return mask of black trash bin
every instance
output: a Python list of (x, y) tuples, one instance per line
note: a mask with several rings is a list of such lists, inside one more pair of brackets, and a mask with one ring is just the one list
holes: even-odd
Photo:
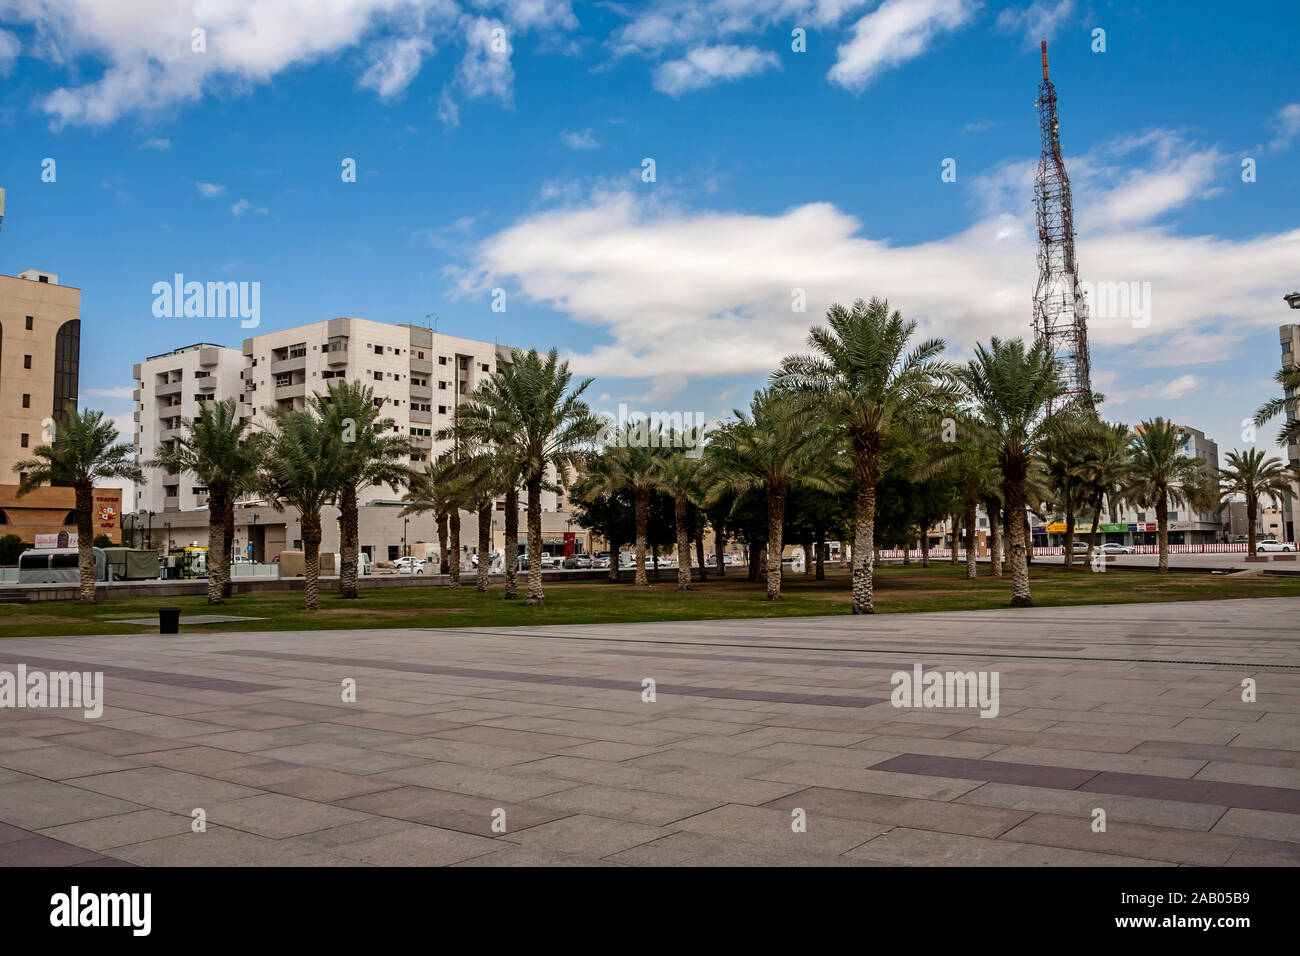
[(179, 621), (181, 608), (159, 608), (160, 634), (179, 634)]

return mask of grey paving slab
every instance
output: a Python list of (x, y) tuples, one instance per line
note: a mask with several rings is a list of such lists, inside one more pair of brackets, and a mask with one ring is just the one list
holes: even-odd
[[(1300, 857), (1300, 648), (1293, 635), (1300, 599), (875, 616), (504, 628), (409, 629), (12, 639), (0, 643), (0, 665), (103, 671), (106, 709), (98, 721), (71, 712), (0, 709), (0, 862), (71, 865), (459, 865), (1294, 865)], [(999, 672), (999, 714), (991, 720), (963, 707), (893, 707), (891, 676), (919, 664), (926, 670)], [(1240, 700), (1241, 677), (1254, 676), (1269, 691), (1250, 705)], [(198, 806), (208, 813), (208, 832), (192, 833), (189, 813)], [(339, 699), (342, 676), (359, 680), (355, 704)], [(659, 682), (655, 704), (640, 699), (645, 675)], [(1092, 833), (1095, 808), (1107, 810), (1108, 834)], [(505, 811), (505, 833), (491, 828), (495, 810)], [(790, 828), (795, 811), (804, 815), (805, 832)]]

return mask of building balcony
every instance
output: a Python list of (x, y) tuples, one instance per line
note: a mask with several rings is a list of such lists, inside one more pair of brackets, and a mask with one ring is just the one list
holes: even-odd
[(201, 366), (208, 367), (217, 365), (219, 360), (219, 350), (215, 348), (199, 348), (199, 362)]
[(274, 390), (274, 397), (277, 402), (305, 397), (306, 382), (300, 382), (281, 386), (276, 386)]
[(301, 356), (292, 358), (276, 359), (273, 358), (270, 364), (270, 369), (272, 374), (292, 372), (305, 370), (306, 364), (306, 356)]
[(165, 511), (176, 511), (180, 510), (179, 500), (179, 496), (168, 496), (163, 498), (163, 506)]
[(425, 401), (431, 400), (433, 391), (431, 387), (426, 385), (424, 386), (412, 384), (409, 389), (409, 394), (411, 399)]
[(345, 347), (330, 347), (328, 352), (324, 356), (327, 365), (332, 366), (346, 365), (348, 361), (348, 349)]
[(155, 391), (155, 395), (160, 398), (178, 395), (182, 392), (184, 385), (183, 381), (176, 381), (156, 386)]
[(423, 436), (411, 435), (409, 438), (410, 444), (415, 448), (422, 450), (431, 450), (433, 441), (432, 436)]
[(431, 411), (423, 411), (412, 409), (409, 414), (409, 419), (412, 424), (432, 424), (433, 416)]
[(409, 368), (411, 373), (417, 375), (427, 375), (432, 373), (433, 367), (433, 363), (427, 360), (411, 359), (409, 363)]

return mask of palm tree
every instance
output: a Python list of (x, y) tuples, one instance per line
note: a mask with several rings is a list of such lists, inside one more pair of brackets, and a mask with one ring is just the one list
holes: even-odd
[(931, 409), (955, 404), (959, 391), (951, 384), (952, 368), (937, 359), (945, 347), (942, 339), (925, 340), (905, 353), (916, 327), (916, 321), (904, 321), (898, 310), (891, 313), (887, 302), (874, 297), (868, 304), (858, 299), (850, 310), (836, 304), (827, 311), (828, 326), (812, 327), (807, 341), (816, 354), (787, 356), (773, 375), (773, 384), (810, 391), (826, 420), (846, 434), (851, 447), (857, 491), (855, 536), (853, 547), (853, 614), (874, 613), (872, 571), (876, 487), (880, 478), (880, 457), (892, 420), (902, 412), (918, 415)]
[(525, 352), (515, 350), (511, 360), (499, 362), (498, 371), (457, 410), (457, 422), (473, 433), (479, 433), (507, 448), (518, 467), (518, 482), (526, 489), (528, 522), (528, 586), (525, 604), (536, 605), (544, 604), (541, 570), (541, 491), (552, 474), (557, 487), (563, 487), (587, 448), (602, 429), (602, 422), (580, 398), (593, 380), (585, 379), (570, 391), (572, 375), (567, 362), (560, 362), (556, 348), (541, 356), (535, 349)]
[[(668, 436), (671, 447), (665, 448), (656, 460), (655, 486), (673, 497), (678, 559), (678, 590), (691, 590), (691, 557), (689, 543), (692, 530), (689, 519), (689, 504), (698, 499), (700, 490), (699, 484), (700, 458), (688, 454), (685, 447), (676, 447), (676, 435), (670, 431)], [(701, 562), (701, 575), (703, 579), (703, 566)]]
[(1168, 573), (1168, 512), (1170, 503), (1179, 504), (1185, 500), (1184, 485), (1196, 481), (1201, 473), (1201, 462), (1182, 454), (1187, 435), (1179, 426), (1158, 417), (1144, 422), (1136, 428), (1130, 454), (1131, 474), (1130, 495), (1139, 505), (1156, 508), (1159, 554), (1159, 574)]
[(70, 403), (54, 426), (50, 444), (36, 446), (30, 458), (16, 462), (12, 470), (21, 474), (17, 492), (20, 497), (45, 484), (73, 487), (78, 537), (78, 562), (80, 581), (80, 601), (84, 604), (95, 603), (95, 566), (93, 550), (94, 486), (101, 481), (113, 479), (143, 480), (143, 472), (132, 459), (133, 445), (117, 442), (118, 432), (111, 420), (105, 420), (102, 412), (88, 409), (78, 413), (74, 404)]
[(1300, 365), (1288, 365), (1279, 370), (1273, 378), (1284, 394), (1267, 402), (1257, 410), (1254, 420), (1255, 426), (1261, 426), (1284, 411), (1292, 413), (1283, 423), (1275, 443), (1281, 446), (1300, 444), (1300, 415), (1295, 415), (1300, 399), (1297, 394), (1300, 389)]
[[(632, 496), (634, 511), (634, 549), (635, 553), (634, 586), (641, 587), (648, 586), (646, 563), (648, 548), (648, 530), (651, 499), (658, 485), (662, 458), (658, 453), (663, 437), (661, 428), (649, 433), (645, 422), (628, 422), (616, 438), (615, 443), (596, 456), (586, 483), (589, 493), (600, 495), (626, 491)], [(611, 568), (617, 567), (611, 559)]]
[(833, 477), (825, 467), (833, 434), (817, 428), (816, 408), (806, 395), (784, 389), (775, 388), (755, 393), (748, 413), (735, 409), (736, 420), (718, 429), (707, 448), (709, 477), (712, 484), (711, 501), (733, 491), (739, 504), (742, 492), (758, 490), (766, 496), (768, 523), (766, 582), (768, 600), (780, 600), (785, 506), (791, 488), (798, 484), (826, 491), (838, 491)]
[(289, 505), (295, 507), (299, 513), (304, 555), (305, 610), (313, 612), (319, 609), (319, 557), (322, 534), (322, 510), (328, 505), (335, 503), (342, 481), (339, 450), (339, 435), (334, 426), (309, 408), (299, 410), (277, 409), (270, 413), (272, 429), (268, 454), (263, 466), (262, 487), (278, 511)]
[(973, 399), (976, 413), (993, 437), (992, 444), (1001, 474), (1013, 580), (1012, 607), (1028, 606), (1032, 603), (1028, 572), (1026, 529), (1026, 483), (1029, 477), (1034, 453), (1053, 430), (1052, 421), (1043, 414), (1047, 403), (1062, 394), (1064, 389), (1057, 364), (1043, 342), (1036, 342), (1027, 350), (1021, 338), (1004, 342), (993, 336), (988, 348), (977, 344), (975, 356), (960, 374)]
[(184, 433), (181, 437), (159, 445), (149, 466), (165, 469), (169, 474), (190, 473), (207, 489), (209, 526), (208, 577), (208, 604), (215, 605), (223, 603), (231, 556), (227, 545), (233, 535), (232, 521), (234, 500), (251, 489), (265, 452), (266, 438), (265, 433), (249, 433), (248, 421), (238, 416), (235, 399), (202, 403), (198, 417), (185, 423)]
[(426, 463), (423, 472), (413, 473), (408, 484), (408, 489), (401, 499), (406, 503), (397, 516), (401, 517), (431, 513), (435, 516), (439, 541), (440, 571), (445, 574), (449, 568), (449, 547), (447, 530), (448, 526), (447, 515), (450, 510), (446, 462), (439, 459)]
[[(966, 420), (961, 423), (957, 440), (950, 442), (935, 441), (929, 444), (930, 456), (919, 468), (918, 479), (923, 480), (939, 475), (945, 476), (955, 487), (966, 533), (966, 579), (977, 578), (977, 542), (976, 519), (979, 506), (996, 496), (1000, 479), (997, 462), (992, 452), (989, 438), (974, 420)], [(992, 560), (996, 546), (996, 521), (994, 510), (990, 509), (989, 549)], [(954, 524), (954, 555), (957, 551), (956, 528)], [(922, 533), (928, 540), (928, 529), (922, 529)]]
[(1114, 508), (1120, 500), (1129, 479), (1131, 432), (1127, 424), (1096, 421), (1089, 423), (1084, 443), (1084, 453), (1080, 471), (1083, 483), (1082, 491), (1093, 514), (1085, 561), (1091, 561), (1104, 504)]
[(1072, 419), (1066, 414), (1056, 419), (1057, 426), (1040, 446), (1039, 457), (1050, 488), (1054, 493), (1056, 503), (1065, 520), (1064, 553), (1063, 562), (1066, 569), (1073, 566), (1076, 513), (1086, 493), (1086, 446), (1089, 436), (1089, 427), (1095, 419), (1084, 417)]
[(340, 596), (345, 599), (358, 598), (359, 513), (358, 494), (367, 487), (387, 485), (396, 493), (411, 480), (409, 464), (412, 448), (408, 437), (395, 432), (395, 422), (390, 418), (381, 418), (381, 409), (375, 402), (373, 389), (360, 382), (332, 382), (326, 393), (312, 395), (311, 404), (319, 418), (338, 436), (337, 451), (340, 480), (337, 496), (339, 511), (341, 569), (339, 586)]
[(1245, 497), (1248, 527), (1248, 551), (1251, 556), (1256, 555), (1256, 525), (1259, 498), (1264, 495), (1279, 505), (1290, 490), (1290, 476), (1279, 458), (1267, 458), (1264, 452), (1253, 449), (1240, 453), (1234, 451), (1227, 454), (1227, 467), (1220, 470), (1220, 483), (1223, 496), (1240, 495)]

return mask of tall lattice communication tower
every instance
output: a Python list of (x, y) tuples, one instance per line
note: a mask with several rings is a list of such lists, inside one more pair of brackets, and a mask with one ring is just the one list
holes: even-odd
[(1080, 401), (1092, 406), (1089, 351), (1087, 337), (1087, 304), (1078, 278), (1074, 244), (1074, 227), (1070, 184), (1061, 153), (1056, 90), (1049, 78), (1047, 44), (1043, 39), (1041, 47), (1042, 78), (1037, 100), (1042, 146), (1035, 187), (1035, 200), (1038, 235), (1038, 279), (1034, 297), (1034, 327), (1036, 338), (1045, 342), (1060, 364), (1067, 392), (1048, 406), (1048, 415), (1070, 401)]

